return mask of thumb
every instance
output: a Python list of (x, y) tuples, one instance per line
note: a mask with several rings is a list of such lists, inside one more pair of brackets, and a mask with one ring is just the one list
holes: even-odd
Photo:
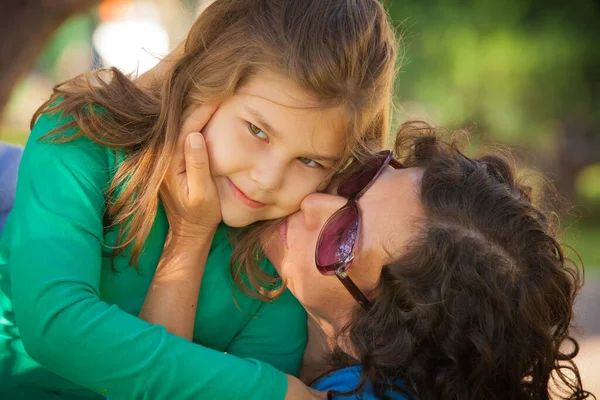
[(180, 131), (180, 134), (177, 140), (176, 151), (174, 151), (173, 157), (169, 165), (168, 173), (174, 178), (180, 175), (186, 167), (185, 160), (185, 152), (189, 144), (189, 137), (190, 133), (196, 133), (202, 131), (218, 107), (218, 104), (212, 104), (208, 105), (203, 105), (192, 110), (190, 114), (185, 114), (185, 119)]
[(206, 148), (206, 143), (202, 134), (198, 132), (194, 132), (187, 136), (184, 154), (188, 189), (190, 198), (196, 198), (205, 192), (206, 182), (211, 179), (208, 156)]

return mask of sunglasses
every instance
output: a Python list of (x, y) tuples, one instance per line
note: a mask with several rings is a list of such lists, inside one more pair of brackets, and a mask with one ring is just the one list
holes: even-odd
[(315, 255), (316, 265), (321, 274), (329, 276), (336, 275), (343, 285), (362, 307), (367, 310), (371, 304), (367, 298), (346, 273), (352, 264), (355, 255), (361, 224), (361, 215), (357, 203), (359, 199), (373, 184), (387, 165), (391, 166), (396, 169), (405, 168), (400, 162), (392, 158), (392, 152), (388, 150), (377, 153), (368, 163), (361, 165), (360, 170), (347, 176), (340, 184), (337, 189), (338, 195), (350, 198), (348, 202), (327, 220), (321, 230), (317, 243)]

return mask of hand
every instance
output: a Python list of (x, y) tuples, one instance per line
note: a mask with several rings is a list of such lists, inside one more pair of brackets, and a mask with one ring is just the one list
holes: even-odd
[[(203, 135), (199, 131), (187, 134), (185, 125), (182, 130), (176, 152), (172, 160), (160, 190), (161, 199), (165, 209), (170, 226), (172, 237), (182, 239), (194, 239), (200, 236), (213, 235), (217, 226), (221, 221), (221, 216), (218, 193), (210, 174), (208, 155)], [(216, 109), (216, 106), (202, 106), (192, 112), (191, 117), (195, 127), (204, 127)]]
[(307, 386), (303, 383), (299, 379), (295, 377), (287, 374), (288, 386), (285, 398), (285, 400), (305, 400), (309, 399), (318, 400), (327, 400), (327, 392), (323, 392), (315, 390)]

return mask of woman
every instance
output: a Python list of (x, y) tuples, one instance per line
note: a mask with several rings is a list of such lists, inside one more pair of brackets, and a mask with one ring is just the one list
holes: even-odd
[[(346, 176), (334, 194), (311, 194), (303, 200), (300, 211), (287, 218), (278, 231), (264, 241), (266, 252), (280, 276), (308, 313), (308, 341), (299, 375), (303, 382), (336, 398), (349, 398), (488, 399), (550, 399), (552, 391), (572, 400), (594, 396), (584, 391), (574, 359), (579, 349), (570, 332), (573, 301), (581, 283), (576, 265), (566, 259), (557, 241), (554, 221), (531, 201), (530, 189), (517, 181), (514, 167), (496, 153), (470, 159), (461, 152), (457, 144), (445, 144), (424, 124), (405, 124), (400, 132), (394, 153), (402, 159), (402, 165), (385, 152)], [(177, 302), (166, 301), (159, 306), (164, 310), (177, 308)]]

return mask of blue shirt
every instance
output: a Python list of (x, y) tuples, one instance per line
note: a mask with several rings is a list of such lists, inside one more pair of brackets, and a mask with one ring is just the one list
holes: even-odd
[[(334, 390), (338, 392), (347, 392), (351, 391), (357, 387), (359, 383), (362, 370), (362, 366), (352, 366), (337, 370), (317, 380), (312, 386), (312, 388), (321, 391), (329, 391)], [(368, 381), (363, 391), (351, 396), (334, 396), (333, 399), (338, 400), (350, 400), (354, 399), (367, 400), (376, 400), (380, 399), (375, 395), (372, 384)], [(411, 399), (397, 392), (387, 391), (386, 395), (396, 400), (409, 400)]]
[(0, 233), (1, 233), (7, 217), (13, 206), (16, 188), (17, 174), (22, 152), (23, 151), (21, 147), (0, 142)]

